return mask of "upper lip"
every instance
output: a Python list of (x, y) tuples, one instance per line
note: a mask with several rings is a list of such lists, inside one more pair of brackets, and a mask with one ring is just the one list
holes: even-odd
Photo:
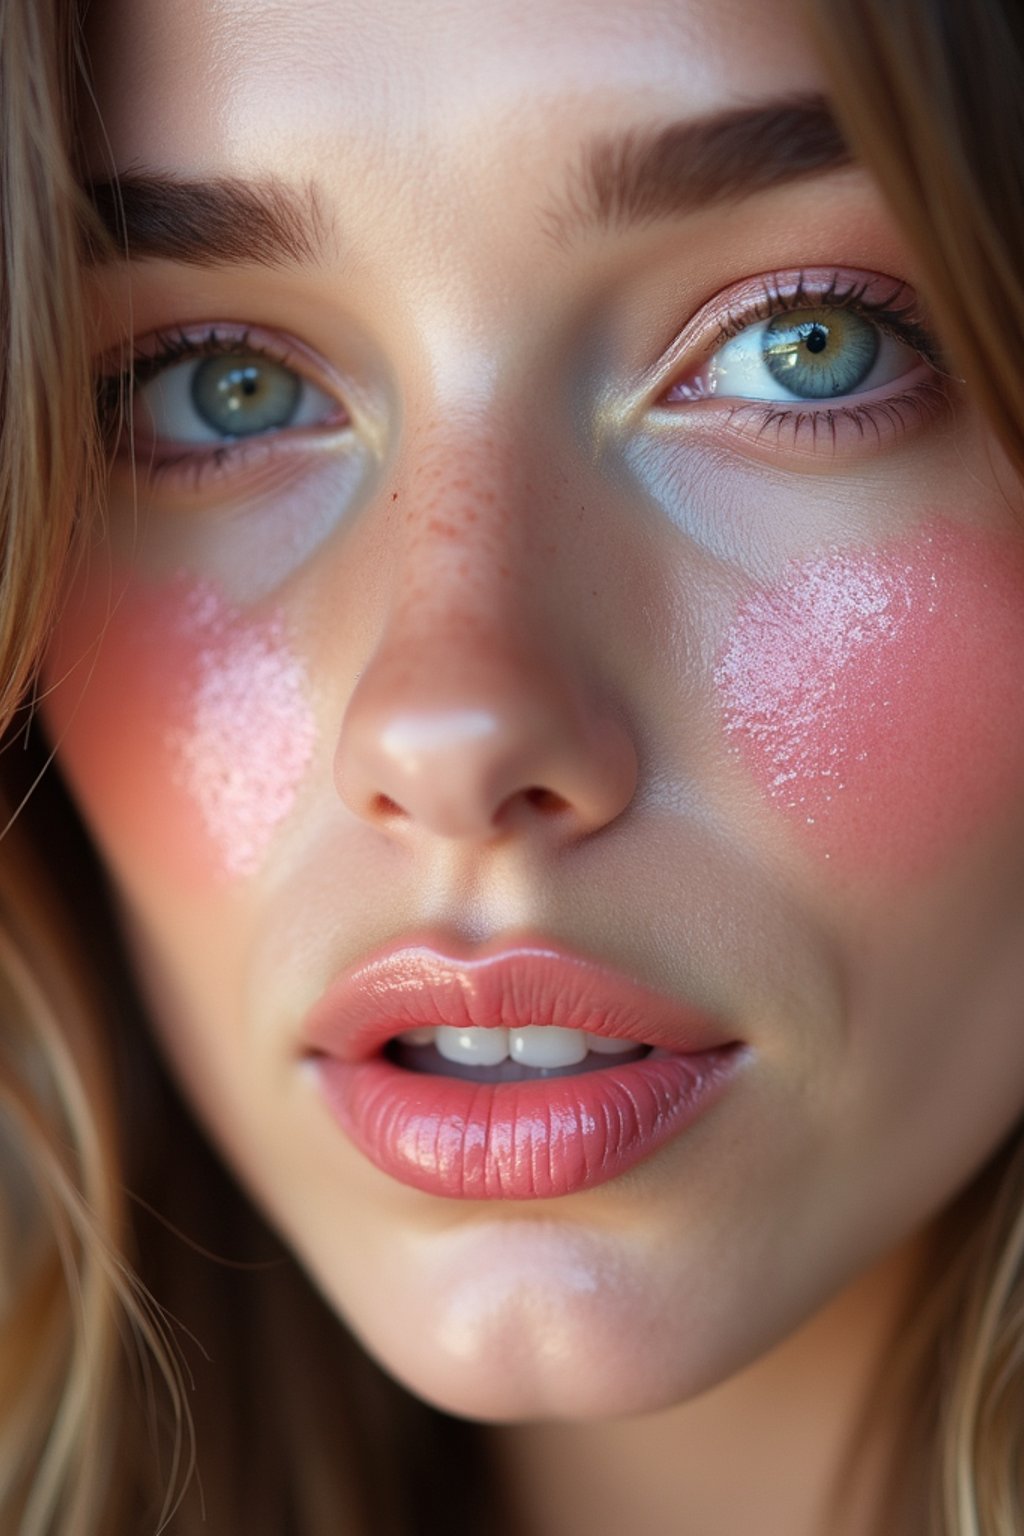
[(521, 941), (495, 950), (454, 953), (458, 946), (413, 939), (391, 945), (360, 961), (332, 981), (307, 1015), (302, 1035), (305, 1050), (355, 1064), (373, 1057), (389, 1039), (404, 1031), (423, 1026), (475, 1027), (553, 1025), (633, 1040), (685, 1055), (734, 1043), (736, 1038), (723, 1021), (652, 989), (607, 966), (547, 941)]

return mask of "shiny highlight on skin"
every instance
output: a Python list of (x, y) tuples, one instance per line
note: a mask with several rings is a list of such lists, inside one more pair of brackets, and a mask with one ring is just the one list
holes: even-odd
[(730, 745), (774, 808), (784, 814), (813, 853), (851, 872), (879, 871), (898, 876), (925, 875), (1018, 796), (1024, 783), (1024, 560), (1017, 540), (938, 519), (878, 549), (837, 550), (792, 565), (779, 583), (755, 590), (739, 608), (714, 674)]
[(45, 708), (51, 733), (60, 746), (64, 768), (82, 802), (107, 834), (124, 839), (187, 882), (247, 878), (259, 872), (272, 840), (292, 810), (313, 754), (316, 732), (304, 663), (295, 655), (282, 613), (243, 612), (230, 602), (213, 581), (182, 574), (163, 585), (133, 584), (112, 607), (101, 596), (77, 606), (72, 602), (60, 645), (51, 653), (47, 669), (53, 686)]
[(256, 874), (275, 831), (290, 813), (313, 751), (316, 729), (308, 701), (304, 669), (288, 645), (280, 614), (258, 621), (241, 618), (227, 605), (211, 582), (184, 586), (175, 619), (184, 645), (194, 636), (192, 676), (182, 722), (168, 729), (168, 742), (177, 763), (178, 779), (198, 807), (210, 841), (218, 847), (226, 873), (234, 877)]

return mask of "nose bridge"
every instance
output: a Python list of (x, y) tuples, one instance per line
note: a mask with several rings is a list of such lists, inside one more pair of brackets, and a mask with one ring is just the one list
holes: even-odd
[(522, 569), (534, 527), (535, 511), (529, 504), (530, 485), (520, 452), (518, 463), (514, 447), (499, 430), (485, 422), (434, 432), (412, 447), (399, 468), (401, 527), (397, 572), (399, 596), (410, 613), (419, 601), (433, 594), (447, 609), (456, 606), (468, 614), (481, 602), (487, 609), (527, 574)]
[(528, 488), (510, 450), (492, 427), (484, 423), (475, 428), (434, 432), (409, 449), (397, 468), (388, 612), (370, 667), (406, 678), (406, 709), (435, 712), (446, 697), (453, 707), (487, 706), (499, 677), (522, 668), (526, 652), (536, 650), (547, 581), (536, 568), (536, 509), (528, 505)]
[(526, 655), (545, 650), (550, 665), (555, 659), (553, 629), (562, 630), (558, 650), (570, 643), (570, 629), (559, 610), (573, 573), (560, 569), (556, 529), (560, 513), (551, 489), (556, 466), (542, 462), (542, 447), (525, 422), (496, 426), (489, 420), (467, 419), (426, 433), (402, 456), (395, 483), (395, 535), (390, 611), (380, 650), (408, 639), (425, 652), (447, 656), (446, 668), (483, 678), (497, 669), (520, 666)]
[(591, 830), (618, 815), (632, 796), (637, 762), (627, 733), (580, 649), (567, 614), (558, 610), (563, 583), (552, 561), (551, 514), (535, 469), (518, 463), (512, 445), (486, 423), (473, 433), (447, 431), (433, 435), (399, 467), (391, 504), (395, 527), (389, 609), (375, 648), (344, 713), (338, 743), (335, 777), (349, 808), (379, 828), (410, 835), (490, 840), (514, 824), (554, 823), (567, 835)]

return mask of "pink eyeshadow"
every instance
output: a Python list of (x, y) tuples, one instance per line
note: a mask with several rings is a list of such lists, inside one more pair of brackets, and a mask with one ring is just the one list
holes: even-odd
[(792, 565), (780, 583), (754, 591), (737, 613), (715, 671), (727, 738), (768, 799), (817, 853), (851, 868), (875, 868), (907, 875), (923, 873), (1024, 794), (1024, 547), (1021, 540), (936, 521), (924, 529), (879, 549), (839, 551)]

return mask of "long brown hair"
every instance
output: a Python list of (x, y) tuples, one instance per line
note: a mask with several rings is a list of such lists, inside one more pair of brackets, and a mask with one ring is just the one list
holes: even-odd
[(83, 508), (97, 504), (99, 456), (90, 429), (91, 366), (80, 289), (79, 240), (86, 216), (70, 162), (72, 103), (79, 66), (73, 11), (65, 6), (1, 2), (0, 7), (0, 514), (0, 711), (5, 769), (0, 787), (0, 990), (4, 1022), (0, 1049), (0, 1526), (26, 1533), (102, 1529), (106, 1516), (119, 1521), (125, 1483), (114, 1471), (124, 1412), (118, 1390), (118, 1334), (125, 1327), (161, 1374), (171, 1403), (180, 1406), (181, 1391), (173, 1359), (161, 1343), (160, 1319), (125, 1263), (112, 1070), (89, 968), (82, 963), (77, 927), (57, 897), (40, 842), (20, 812), (41, 766), (27, 745), (35, 664), (53, 616), (62, 574), (78, 552)]
[[(72, 0), (0, 0), (0, 726), (0, 810), (6, 830), (0, 868), (0, 1410), (0, 1529), (28, 1536), (135, 1536), (150, 1530), (320, 1536), (498, 1529), (479, 1433), (412, 1400), (365, 1357), (220, 1167), (154, 1057), (119, 953), (101, 871), (28, 723), (33, 677), (64, 570), (102, 500), (78, 268), (88, 217), (76, 188), (71, 150), (72, 98), (86, 83)], [(1014, 462), (1024, 467), (1024, 59), (1016, 0), (818, 0), (813, 12), (847, 135), (876, 175), (919, 254), (924, 286), (952, 355)], [(1024, 1403), (1024, 1150), (1012, 1145), (985, 1172), (944, 1223), (941, 1271), (906, 1357), (918, 1384), (905, 1518), (887, 1527), (939, 1536), (1015, 1536), (1024, 1528), (1019, 1475)]]
[[(914, 249), (924, 293), (939, 323), (954, 368), (963, 376), (1012, 464), (1024, 474), (1024, 7), (1008, 0), (815, 0), (812, 16), (816, 37), (832, 77), (833, 97), (848, 140), (872, 171)], [(946, 1223), (931, 1294), (906, 1340), (903, 1365), (917, 1375), (912, 1478), (933, 1536), (1015, 1536), (1024, 1529), (1024, 1139), (1005, 1153)]]
[(818, 0), (812, 8), (816, 37), (830, 71), (833, 98), (848, 139), (875, 176), (897, 220), (912, 242), (923, 287), (939, 320), (948, 351), (1013, 462), (1024, 467), (1024, 7), (1007, 0)]

